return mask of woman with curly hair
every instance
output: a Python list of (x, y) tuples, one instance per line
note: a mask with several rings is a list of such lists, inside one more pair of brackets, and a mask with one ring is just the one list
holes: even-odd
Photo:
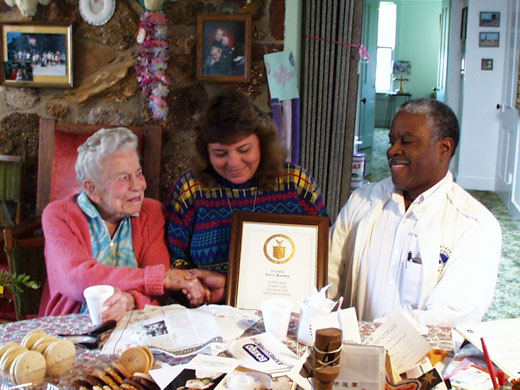
[(193, 170), (187, 172), (178, 179), (171, 191), (166, 207), (166, 231), (172, 266), (176, 267), (201, 268), (227, 274), (232, 216), (234, 211), (240, 211), (318, 216), (327, 216), (327, 212), (319, 189), (310, 174), (302, 168), (292, 163), (285, 163), (285, 153), (270, 115), (262, 111), (243, 94), (235, 91), (226, 91), (212, 99), (196, 126), (195, 155), (193, 159)]

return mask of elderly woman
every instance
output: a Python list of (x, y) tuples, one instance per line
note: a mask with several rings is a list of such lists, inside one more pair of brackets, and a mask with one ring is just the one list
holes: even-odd
[(269, 116), (258, 108), (241, 93), (228, 91), (212, 99), (196, 127), (196, 155), (194, 159), (194, 170), (186, 173), (176, 182), (170, 194), (166, 209), (167, 238), (173, 267), (194, 267), (227, 273), (232, 213), (238, 211), (327, 216), (327, 212), (318, 187), (309, 173), (299, 166), (284, 162), (285, 155), (277, 135), (277, 130)]
[[(87, 311), (82, 293), (85, 288), (97, 284), (107, 284), (116, 287), (116, 293), (106, 301), (101, 317), (102, 321), (119, 320), (127, 310), (143, 308), (145, 304), (156, 303), (167, 290), (184, 293), (193, 305), (211, 301), (211, 293), (220, 300), (224, 290), (217, 287), (226, 281), (220, 274), (203, 273), (169, 269), (169, 256), (164, 237), (164, 219), (161, 204), (155, 200), (144, 198), (146, 184), (137, 153), (137, 136), (125, 127), (98, 131), (79, 147), (76, 168), (77, 178), (83, 192), (49, 204), (43, 212), (42, 222), (45, 239), (45, 253), (48, 279), (42, 297), (40, 315), (55, 315)], [(217, 277), (220, 282), (212, 289), (213, 276)], [(209, 287), (202, 284), (203, 280), (208, 280)]]

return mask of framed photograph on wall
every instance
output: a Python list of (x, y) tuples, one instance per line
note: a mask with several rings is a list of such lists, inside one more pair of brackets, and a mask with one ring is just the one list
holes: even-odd
[(479, 35), (479, 47), (499, 47), (499, 32), (480, 32)]
[(499, 27), (500, 25), (500, 12), (480, 12), (479, 25), (481, 27)]
[(232, 222), (226, 304), (246, 309), (260, 309), (261, 302), (265, 299), (278, 297), (289, 298), (293, 303), (293, 308), (297, 309), (304, 298), (312, 294), (315, 288), (321, 289), (327, 281), (329, 219), (325, 217), (264, 213), (234, 212)]
[(197, 79), (202, 81), (221, 82), (249, 82), (250, 78), (251, 56), (251, 15), (199, 15), (197, 19)]
[(481, 70), (493, 70), (493, 59), (489, 58), (482, 58), (481, 61)]
[(2, 39), (1, 52), (2, 57), (1, 84), (6, 86), (25, 87), (44, 87), (73, 88), (72, 63), (72, 24), (51, 24), (26, 23), (22, 24), (1, 24)]

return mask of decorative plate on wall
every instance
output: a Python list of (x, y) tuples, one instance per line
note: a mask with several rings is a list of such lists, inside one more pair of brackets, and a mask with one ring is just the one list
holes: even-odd
[(115, 10), (116, 2), (115, 0), (79, 0), (79, 7), (80, 13), (83, 18), (87, 22), (92, 25), (98, 26), (106, 24), (111, 18)]

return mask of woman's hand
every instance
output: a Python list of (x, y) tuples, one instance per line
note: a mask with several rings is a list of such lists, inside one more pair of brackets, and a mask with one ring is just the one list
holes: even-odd
[(223, 274), (206, 270), (196, 269), (192, 269), (189, 275), (185, 276), (187, 280), (191, 280), (193, 278), (197, 278), (204, 286), (210, 293), (208, 297), (207, 295), (204, 303), (220, 303), (224, 301), (225, 290), (226, 280), (226, 276)]
[(119, 321), (124, 315), (127, 311), (135, 309), (135, 304), (134, 297), (130, 293), (124, 292), (116, 288), (113, 295), (104, 302), (105, 309), (101, 313), (101, 322), (105, 323), (111, 320)]
[(194, 307), (200, 306), (208, 301), (211, 293), (197, 278), (191, 275), (193, 270), (171, 269), (167, 269), (165, 276), (164, 287), (169, 290), (182, 292), (187, 298), (191, 306)]

